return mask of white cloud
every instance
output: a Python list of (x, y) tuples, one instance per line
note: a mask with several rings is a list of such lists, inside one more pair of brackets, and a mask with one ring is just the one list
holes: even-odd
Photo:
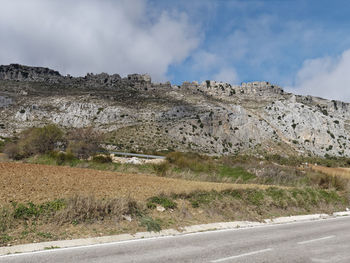
[(312, 95), (330, 99), (345, 101), (350, 101), (350, 76), (349, 72), (350, 66), (350, 49), (345, 51), (339, 56), (334, 58), (330, 57), (326, 57), (306, 60), (301, 68), (296, 75), (294, 87), (288, 88), (291, 91), (306, 95)]
[(0, 39), (1, 43), (0, 56), (0, 64), (18, 63), (30, 65), (47, 66), (59, 70), (62, 74), (84, 75), (88, 72), (99, 72), (118, 73), (122, 75), (130, 73), (149, 73), (157, 80), (164, 80), (169, 65), (183, 61), (198, 44), (198, 31), (189, 23), (186, 14), (174, 12), (170, 13), (163, 10), (148, 9), (148, 4), (146, 0), (94, 1), (79, 1), (58, 0), (54, 1), (38, 0), (13, 0), (2, 2), (0, 12)]
[(232, 84), (236, 84), (238, 80), (238, 76), (237, 73), (235, 69), (231, 67), (227, 68), (222, 68), (218, 73), (213, 76), (213, 80), (220, 81)]
[(207, 71), (212, 69), (213, 68), (217, 67), (218, 64), (222, 62), (220, 60), (219, 58), (216, 54), (203, 50), (199, 50), (199, 51), (193, 54), (192, 59), (193, 59), (192, 68), (193, 70), (202, 71)]

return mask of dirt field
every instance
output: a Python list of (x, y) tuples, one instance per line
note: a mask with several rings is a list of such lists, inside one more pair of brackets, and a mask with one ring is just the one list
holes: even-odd
[(0, 164), (0, 203), (7, 203), (11, 201), (21, 202), (25, 202), (29, 201), (38, 203), (58, 198), (69, 197), (76, 194), (85, 196), (92, 195), (99, 197), (130, 197), (139, 200), (143, 200), (149, 197), (162, 193), (172, 193), (189, 192), (195, 190), (222, 190), (230, 188), (261, 188), (264, 186), (252, 185), (246, 185), (201, 182), (167, 178), (135, 174), (124, 174), (86, 169), (32, 164), (12, 163), (4, 162)]

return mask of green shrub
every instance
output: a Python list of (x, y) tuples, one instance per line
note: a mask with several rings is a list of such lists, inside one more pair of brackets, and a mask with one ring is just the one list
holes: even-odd
[(195, 172), (207, 172), (207, 173), (211, 172), (215, 170), (215, 164), (212, 158), (196, 153), (190, 153), (174, 152), (167, 155), (167, 160), (169, 163), (174, 165), (181, 169), (188, 169)]
[(21, 133), (17, 142), (6, 145), (4, 151), (10, 158), (15, 159), (21, 159), (36, 154), (45, 154), (50, 152), (54, 150), (59, 142), (63, 142), (63, 133), (55, 124), (51, 124), (40, 128), (30, 128), (25, 130)]
[(30, 202), (26, 204), (19, 203), (21, 204), (16, 205), (14, 212), (14, 218), (17, 219), (24, 219), (26, 220), (32, 217), (37, 217), (40, 213), (39, 207), (38, 207), (34, 204), (31, 202)]
[(245, 182), (250, 180), (256, 178), (256, 176), (246, 171), (244, 168), (240, 167), (231, 167), (227, 166), (223, 165), (225, 166), (221, 166), (219, 170), (219, 175), (223, 177), (228, 177), (236, 180), (239, 179)]
[(152, 217), (148, 216), (144, 216), (140, 218), (140, 225), (147, 228), (147, 231), (152, 232), (150, 231), (159, 232), (161, 231), (160, 221), (158, 220), (154, 220)]
[(66, 207), (66, 202), (62, 199), (58, 199), (53, 201), (43, 203), (39, 205), (37, 205), (31, 202), (29, 202), (26, 204), (21, 203), (17, 204), (18, 203), (13, 203), (13, 209), (14, 207), (13, 216), (16, 219), (22, 219), (27, 220), (33, 217), (37, 217), (43, 214), (47, 214), (55, 212), (62, 209)]
[(173, 209), (177, 208), (177, 204), (169, 198), (163, 195), (159, 196), (157, 196), (149, 198), (147, 201), (147, 207), (152, 209), (156, 207), (157, 204), (162, 206), (166, 209)]

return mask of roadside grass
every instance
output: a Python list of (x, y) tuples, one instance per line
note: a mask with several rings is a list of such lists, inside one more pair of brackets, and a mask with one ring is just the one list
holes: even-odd
[[(221, 191), (193, 191), (189, 193), (175, 193), (167, 195), (161, 194), (144, 201), (118, 198), (104, 199), (98, 199), (92, 196), (76, 196), (64, 199), (59, 199), (39, 204), (29, 202), (3, 205), (0, 211), (0, 246), (23, 243), (91, 236), (96, 236), (144, 231), (159, 231), (164, 228), (180, 228), (188, 225), (222, 221), (247, 220), (260, 220), (271, 217), (324, 212), (329, 213), (345, 209), (349, 204), (348, 196), (334, 190), (328, 190), (313, 188), (283, 188), (272, 187), (265, 189), (229, 189)], [(165, 210), (160, 211), (154, 208), (158, 205), (164, 206)]]

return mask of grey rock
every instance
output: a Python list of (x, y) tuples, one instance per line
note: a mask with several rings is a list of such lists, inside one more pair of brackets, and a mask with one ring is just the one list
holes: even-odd
[(83, 77), (62, 76), (56, 71), (44, 68), (30, 67), (12, 64), (8, 66), (0, 66), (0, 136), (9, 137), (28, 127), (44, 125), (48, 123), (55, 123), (63, 128), (84, 127), (91, 126), (107, 134), (105, 145), (110, 149), (127, 151), (131, 150), (140, 151), (166, 150), (193, 151), (210, 154), (263, 153), (289, 155), (293, 154), (327, 156), (350, 156), (350, 103), (335, 101), (309, 96), (301, 96), (283, 92), (282, 88), (264, 81), (243, 83), (239, 86), (234, 86), (227, 83), (211, 81), (197, 82), (185, 82), (179, 86), (169, 83), (153, 83), (148, 75), (131, 74), (122, 79), (118, 74), (110, 75), (105, 73), (97, 74), (90, 73)]

